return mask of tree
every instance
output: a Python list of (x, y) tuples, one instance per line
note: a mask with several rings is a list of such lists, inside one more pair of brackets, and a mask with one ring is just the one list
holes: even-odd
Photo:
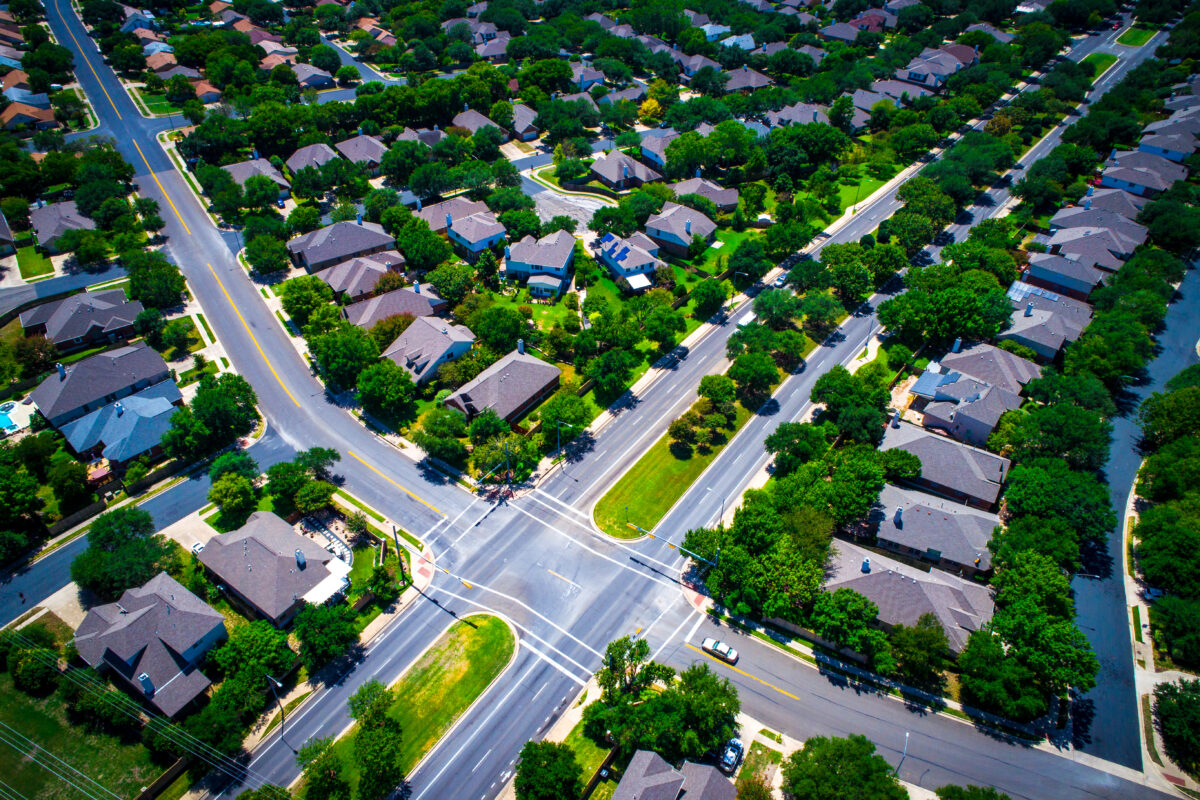
[(744, 405), (754, 405), (764, 400), (779, 376), (779, 371), (771, 357), (764, 353), (742, 353), (734, 362), (729, 371), (729, 376), (736, 384)]
[(783, 763), (783, 787), (788, 796), (800, 800), (906, 800), (908, 794), (894, 776), (890, 765), (875, 751), (875, 747), (865, 736), (855, 734), (845, 738), (829, 737), (816, 737), (806, 740), (802, 749), (795, 752)]
[(318, 308), (332, 302), (333, 293), (329, 285), (315, 276), (305, 275), (290, 280), (283, 284), (281, 298), (283, 309), (299, 328), (303, 328), (307, 325), (312, 313)]
[(285, 270), (289, 267), (290, 263), (288, 250), (285, 244), (279, 240), (269, 235), (259, 235), (250, 241), (246, 247), (246, 259), (255, 270), (262, 274), (271, 274)]
[(300, 656), (311, 673), (322, 667), (345, 652), (359, 638), (354, 623), (354, 611), (345, 604), (321, 605), (305, 604), (296, 616), (293, 629), (300, 642)]
[(511, 430), (510, 425), (491, 408), (487, 408), (475, 417), (467, 427), (467, 434), (472, 444), (479, 445), (497, 437), (507, 435)]
[(556, 446), (559, 441), (569, 441), (579, 436), (591, 421), (592, 415), (586, 402), (578, 393), (573, 385), (567, 385), (558, 391), (544, 403), (539, 412), (548, 448), (552, 441)]
[(347, 702), (351, 715), (358, 724), (353, 743), (353, 755), (361, 776), (358, 795), (363, 800), (378, 800), (389, 795), (403, 780), (401, 765), (403, 732), (400, 723), (390, 712), (396, 701), (394, 693), (374, 679), (361, 685)]
[(832, 266), (829, 271), (829, 284), (845, 305), (858, 303), (871, 287), (871, 273), (864, 264), (858, 261), (841, 261)]
[(665, 304), (654, 308), (646, 317), (643, 324), (643, 328), (647, 338), (659, 345), (660, 350), (665, 351), (674, 346), (676, 334), (681, 333), (687, 328), (681, 314)]
[(379, 357), (379, 348), (374, 339), (365, 331), (354, 325), (344, 324), (327, 333), (316, 336), (308, 344), (318, 366), (330, 384), (338, 387), (347, 388), (355, 386), (360, 373)]
[(494, 305), (487, 308), (472, 317), (470, 326), (479, 341), (499, 353), (506, 353), (516, 348), (517, 341), (528, 333), (529, 327), (522, 315), (512, 307)]
[(1116, 524), (1116, 518), (1111, 507), (1108, 491), (1094, 476), (1070, 470), (1069, 466), (1062, 460), (1038, 457), (1018, 466), (1011, 471), (1005, 501), (1010, 514), (1017, 516), (1030, 515), (1046, 518), (1061, 518), (1078, 534), (1081, 540), (1098, 539), (1106, 535)]
[(415, 408), (417, 390), (408, 372), (389, 359), (384, 358), (364, 369), (358, 376), (357, 388), (364, 411), (385, 420), (397, 421), (411, 418)]
[(728, 298), (728, 293), (725, 284), (715, 279), (710, 278), (702, 281), (692, 290), (691, 295), (693, 302), (693, 317), (702, 320), (707, 320), (720, 310)]
[(564, 743), (528, 741), (522, 748), (515, 778), (515, 789), (518, 800), (555, 800), (578, 797), (582, 792), (583, 786), (581, 776), (582, 770), (571, 747)]
[(793, 320), (799, 312), (800, 300), (792, 292), (781, 290), (769, 290), (758, 295), (754, 302), (754, 311), (761, 320), (771, 328), (778, 330), (791, 326)]
[(596, 392), (603, 397), (614, 397), (626, 388), (632, 376), (633, 368), (639, 360), (628, 351), (620, 348), (612, 348), (591, 361), (585, 369), (585, 375), (596, 382)]
[(802, 465), (816, 458), (820, 458), (829, 447), (825, 427), (810, 423), (783, 422), (764, 440), (766, 450), (774, 456), (775, 476), (781, 477), (793, 471)]
[(61, 512), (67, 514), (79, 509), (95, 496), (87, 481), (87, 469), (81, 462), (65, 459), (52, 464), (47, 473), (47, 482), (58, 500)]
[(710, 400), (716, 408), (733, 403), (736, 397), (736, 386), (732, 379), (725, 375), (715, 374), (702, 377), (698, 389), (699, 396)]
[(611, 703), (622, 697), (636, 697), (657, 682), (669, 682), (675, 674), (672, 668), (651, 661), (649, 644), (643, 639), (626, 636), (610, 642), (606, 647), (602, 666), (595, 675), (601, 688), (604, 702)]
[(1154, 707), (1156, 722), (1161, 733), (1168, 756), (1185, 771), (1195, 773), (1200, 766), (1200, 680), (1181, 680), (1176, 683), (1161, 683), (1155, 689), (1155, 700)]
[(235, 473), (227, 473), (214, 482), (208, 494), (209, 501), (215, 504), (227, 519), (243, 519), (253, 511), (257, 504), (257, 499), (253, 485), (245, 476)]
[(73, 561), (71, 567), (71, 579), (103, 601), (115, 600), (125, 589), (146, 583), (170, 562), (171, 546), (160, 536), (154, 535), (154, 524), (148, 512), (133, 506), (126, 506), (106, 512), (95, 518), (89, 531), (88, 548)]
[(201, 378), (197, 392), (190, 406), (175, 412), (171, 419), (171, 429), (163, 436), (163, 449), (169, 456), (177, 458), (194, 458), (230, 444), (236, 439), (251, 432), (259, 418), (255, 408), (257, 397), (247, 381), (242, 376), (231, 373), (224, 373), (216, 377), (206, 374)]
[(297, 755), (297, 760), (302, 768), (304, 779), (304, 800), (351, 800), (351, 786), (343, 774), (343, 765), (340, 757), (333, 747), (334, 737), (328, 738), (312, 740), (302, 747)]
[(451, 263), (442, 265), (428, 274), (427, 279), (433, 286), (440, 296), (452, 307), (459, 305), (474, 286), (474, 270), (468, 265)]
[(983, 787), (971, 785), (964, 787), (953, 785), (947, 785), (936, 790), (935, 794), (939, 800), (1012, 800), (1008, 795), (1000, 792), (992, 787)]
[(926, 612), (912, 626), (898, 625), (893, 629), (890, 639), (893, 656), (897, 664), (897, 675), (906, 682), (915, 686), (938, 691), (944, 682), (943, 672), (949, 664), (949, 643), (943, 627), (933, 614)]
[(1141, 424), (1145, 444), (1151, 448), (1158, 448), (1178, 438), (1194, 433), (1200, 425), (1200, 387), (1188, 386), (1165, 394), (1155, 393), (1144, 401), (1139, 412), (1139, 420)]
[(292, 664), (295, 655), (288, 645), (287, 633), (277, 629), (264, 619), (233, 627), (226, 643), (213, 651), (212, 658), (226, 676), (236, 676), (250, 686), (264, 687), (267, 675), (277, 676), (286, 672)]
[(1098, 471), (1108, 459), (1112, 425), (1097, 412), (1070, 404), (1052, 404), (1037, 407), (1026, 413), (1020, 413), (1015, 423), (1009, 427), (1003, 425), (989, 440), (989, 446), (1010, 450), (1017, 461), (1022, 462), (1039, 457), (1055, 457), (1064, 459), (1073, 469)]

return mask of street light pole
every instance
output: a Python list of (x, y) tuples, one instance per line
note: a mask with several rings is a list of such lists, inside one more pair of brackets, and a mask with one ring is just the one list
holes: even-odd
[[(270, 675), (266, 675), (267, 680), (273, 696), (279, 706), (281, 717), (281, 723), (280, 740), (287, 744), (284, 738), (286, 720), (285, 709), (277, 692), (277, 688), (282, 689), (282, 684)], [(295, 752), (295, 749), (289, 745), (287, 746)]]
[(905, 735), (905, 741), (902, 754), (902, 757), (900, 761), (897, 765), (893, 773), (894, 775), (898, 774), (900, 768), (906, 758), (910, 732), (906, 730)]

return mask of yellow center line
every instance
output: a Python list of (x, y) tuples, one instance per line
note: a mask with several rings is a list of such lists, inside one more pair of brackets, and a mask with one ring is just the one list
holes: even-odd
[(417, 501), (444, 517), (445, 513), (409, 490), (371, 464), (366, 461), (353, 451), (348, 451), (349, 455), (385, 479)]
[(56, 10), (63, 19), (63, 23), (67, 30), (68, 34), (76, 46), (80, 54), (96, 79), (102, 90), (112, 106), (114, 111), (119, 119), (123, 119), (113, 99), (104, 86), (96, 70), (86, 55), (83, 48), (71, 30), (66, 18), (62, 13), (58, 0), (55, 0), (55, 6)]
[(191, 235), (190, 229), (184, 220), (169, 194), (158, 178), (137, 142), (133, 141), (134, 145), (158, 187), (174, 212), (187, 234)]
[(580, 588), (577, 583), (552, 570), (548, 570), (549, 574), (577, 588)]
[(259, 353), (279, 384), (296, 406), (301, 405), (286, 386), (266, 355), (254, 334), (214, 269), (211, 264), (207, 264), (222, 291), (252, 340)]
[(687, 643), (687, 647), (703, 655), (717, 663), (746, 677), (751, 679), (792, 699), (800, 701), (799, 697), (729, 663), (715, 657), (699, 648)]

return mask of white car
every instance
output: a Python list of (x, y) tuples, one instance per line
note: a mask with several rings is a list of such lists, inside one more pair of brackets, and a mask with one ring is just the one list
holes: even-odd
[(737, 663), (739, 656), (737, 651), (725, 643), (710, 637), (703, 640), (702, 645), (702, 649), (706, 652), (731, 664)]
[(205, 550), (205, 543), (196, 542), (191, 547), (191, 552), (195, 555), (199, 555), (201, 551)]
[(772, 285), (777, 289), (782, 288), (786, 285), (787, 278), (787, 274), (782, 274), (776, 278)]

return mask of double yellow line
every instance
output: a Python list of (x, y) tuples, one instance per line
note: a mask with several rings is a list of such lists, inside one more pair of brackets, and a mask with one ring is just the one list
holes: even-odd
[(723, 666), (757, 682), (785, 696), (797, 701), (802, 700), (798, 696), (777, 686), (710, 654), (699, 648), (687, 643), (686, 646), (691, 649), (722, 665)]
[(421, 503), (439, 515), (446, 516), (443, 512), (382, 472), (353, 451), (347, 451), (349, 455), (374, 472), (388, 481), (415, 500)]

